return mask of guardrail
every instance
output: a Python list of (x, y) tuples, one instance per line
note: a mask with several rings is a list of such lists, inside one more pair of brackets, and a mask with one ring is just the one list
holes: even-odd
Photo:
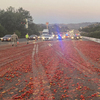
[(100, 39), (88, 37), (82, 36), (82, 38), (90, 40), (95, 42), (100, 43)]

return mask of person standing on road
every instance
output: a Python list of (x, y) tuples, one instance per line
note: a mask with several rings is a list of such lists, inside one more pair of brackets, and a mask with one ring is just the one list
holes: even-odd
[(28, 32), (25, 36), (27, 41), (27, 45), (28, 43), (29, 37)]
[(15, 46), (13, 45), (17, 46), (18, 37), (15, 33), (14, 31), (14, 34), (11, 36), (12, 46)]

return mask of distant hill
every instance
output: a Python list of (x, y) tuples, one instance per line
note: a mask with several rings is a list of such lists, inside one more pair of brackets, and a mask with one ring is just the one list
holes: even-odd
[(76, 29), (76, 30), (80, 28), (80, 27), (84, 27), (94, 24), (98, 23), (96, 22), (84, 22), (86, 23), (81, 23), (71, 24), (67, 24), (67, 27), (70, 29)]
[(92, 24), (88, 26), (84, 27), (85, 28), (91, 28), (100, 26), (100, 23), (96, 23)]
[[(56, 26), (54, 25), (58, 26), (64, 30), (65, 28), (66, 31), (69, 30), (73, 29), (78, 30), (80, 28), (82, 28), (94, 25), (98, 25), (98, 23), (96, 22), (85, 22), (83, 23), (78, 23), (64, 24), (49, 24), (49, 28), (52, 27)], [(38, 27), (40, 31), (41, 31), (46, 28), (46, 24), (38, 24)]]
[(97, 23), (90, 25), (80, 29), (81, 35), (90, 37), (99, 38), (100, 38), (100, 23)]

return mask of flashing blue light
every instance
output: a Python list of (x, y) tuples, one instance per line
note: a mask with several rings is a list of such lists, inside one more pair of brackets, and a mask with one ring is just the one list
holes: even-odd
[(59, 40), (62, 39), (61, 35), (58, 35), (58, 38)]
[(68, 36), (68, 34), (65, 35)]

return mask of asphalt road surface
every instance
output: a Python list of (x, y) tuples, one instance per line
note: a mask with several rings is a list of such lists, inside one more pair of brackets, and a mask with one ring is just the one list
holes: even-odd
[[(13, 43), (10, 41), (5, 41), (1, 42), (0, 40), (0, 45), (11, 45)], [(26, 41), (26, 39), (25, 38), (21, 38), (20, 40), (19, 38), (19, 43), (27, 42)], [(78, 41), (83, 41), (81, 40), (85, 41), (83, 40), (88, 41), (85, 39), (81, 39)], [(29, 40), (29, 42), (36, 41), (34, 40)], [(71, 39), (63, 39), (66, 40), (71, 41)], [(56, 41), (58, 40), (54, 38), (54, 41)], [(40, 40), (37, 41), (40, 42)]]
[[(1, 42), (0, 40), (0, 45), (9, 45), (7, 44), (11, 45), (13, 43), (10, 41), (5, 41)], [(21, 43), (26, 41), (26, 39), (25, 38), (22, 38), (18, 40), (20, 41), (18, 42), (22, 42)]]
[(13, 47), (8, 45), (1, 45), (0, 48), (0, 96), (0, 100), (16, 100), (20, 99), (27, 100), (100, 100), (100, 44), (91, 41), (81, 40), (73, 40), (68, 39), (64, 40), (44, 41), (30, 41), (28, 45), (26, 42), (21, 42), (17, 47)]

